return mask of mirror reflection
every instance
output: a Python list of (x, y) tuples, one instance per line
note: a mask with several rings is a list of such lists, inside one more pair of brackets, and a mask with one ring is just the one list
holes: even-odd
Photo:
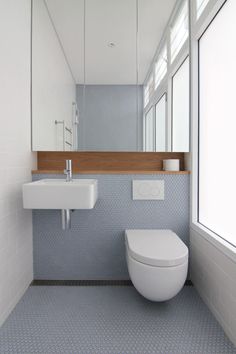
[(189, 151), (189, 89), (188, 2), (172, 0), (33, 0), (32, 23), (32, 146), (35, 151)]

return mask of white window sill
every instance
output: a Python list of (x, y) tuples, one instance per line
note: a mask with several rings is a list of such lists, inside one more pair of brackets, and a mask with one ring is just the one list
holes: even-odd
[(196, 231), (196, 232), (210, 243), (228, 257), (234, 262), (236, 263), (236, 247), (233, 246), (214, 233), (209, 230), (205, 227), (197, 222), (191, 222), (190, 226), (192, 230)]

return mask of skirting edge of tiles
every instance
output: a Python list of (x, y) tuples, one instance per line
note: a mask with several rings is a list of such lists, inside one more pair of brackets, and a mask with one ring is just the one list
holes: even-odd
[[(36, 279), (32, 281), (31, 286), (133, 286), (132, 282), (129, 280), (54, 280), (40, 279)], [(193, 284), (191, 280), (186, 280), (185, 285), (186, 286), (192, 286)]]

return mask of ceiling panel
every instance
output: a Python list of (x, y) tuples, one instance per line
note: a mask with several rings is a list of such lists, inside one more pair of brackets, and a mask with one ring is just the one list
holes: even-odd
[[(85, 54), (84, 51), (84, 0), (45, 0), (53, 22), (65, 52), (68, 61), (77, 83), (83, 84), (84, 80), (84, 53), (85, 55), (85, 79), (87, 84), (136, 84), (136, 0), (86, 0), (85, 45)], [(177, 0), (138, 0), (138, 70), (139, 82), (143, 83), (164, 30), (175, 4)], [(109, 43), (114, 43), (113, 47), (108, 46)]]

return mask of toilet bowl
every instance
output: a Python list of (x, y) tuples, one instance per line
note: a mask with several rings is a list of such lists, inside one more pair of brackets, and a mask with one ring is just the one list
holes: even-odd
[(170, 230), (126, 230), (125, 234), (126, 256), (129, 274), (132, 282), (137, 291), (146, 298), (152, 301), (165, 301), (175, 297), (182, 288), (186, 280), (188, 268), (188, 248), (176, 234)]

